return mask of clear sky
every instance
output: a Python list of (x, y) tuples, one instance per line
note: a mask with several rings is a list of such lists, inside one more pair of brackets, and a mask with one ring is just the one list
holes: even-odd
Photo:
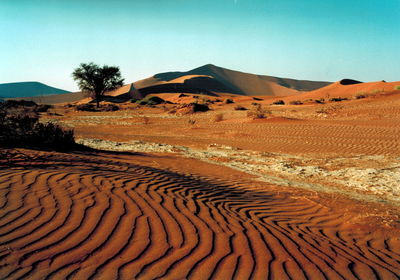
[(252, 73), (300, 79), (335, 81), (346, 77), (366, 81), (383, 80), (400, 81), (400, 0), (98, 0), (0, 0), (0, 83), (24, 81), (38, 81), (68, 90), (76, 90), (77, 87), (71, 77), (72, 72), (82, 61), (119, 66), (127, 83), (151, 76), (157, 73), (171, 71), (185, 71), (209, 63), (228, 68)]

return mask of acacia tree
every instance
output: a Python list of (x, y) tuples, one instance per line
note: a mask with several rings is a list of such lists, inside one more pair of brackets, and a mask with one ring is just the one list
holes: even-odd
[(99, 108), (99, 103), (106, 92), (112, 90), (116, 89), (122, 86), (124, 80), (121, 76), (119, 67), (103, 65), (102, 67), (91, 62), (92, 63), (81, 63), (79, 67), (75, 69), (72, 75), (73, 79), (78, 82), (78, 87), (84, 92), (91, 94), (92, 98), (96, 100), (97, 108)]

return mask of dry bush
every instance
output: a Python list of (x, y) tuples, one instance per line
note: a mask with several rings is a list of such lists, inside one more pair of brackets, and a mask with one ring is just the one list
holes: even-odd
[(189, 119), (188, 122), (189, 125), (194, 125), (196, 122), (197, 121), (193, 119)]
[(0, 106), (0, 146), (5, 147), (26, 147), (47, 149), (60, 150), (66, 150), (75, 147), (74, 135), (73, 130), (65, 130), (59, 126), (53, 123), (39, 123), (39, 118), (37, 112), (32, 109), (34, 107), (19, 106), (11, 108), (7, 107), (8, 103), (2, 103)]
[(271, 104), (276, 105), (283, 105), (286, 103), (282, 100), (278, 100), (276, 101), (275, 101)]
[(396, 85), (395, 87), (394, 85), (394, 90), (400, 90), (400, 85)]
[(247, 113), (247, 117), (249, 117), (255, 119), (261, 119), (266, 118), (268, 114), (271, 114), (271, 111), (264, 109), (261, 105), (257, 105), (259, 106), (256, 106), (249, 111)]
[(331, 98), (330, 101), (335, 102), (339, 102), (343, 101), (348, 100), (347, 98), (337, 97), (333, 97), (335, 98)]
[(223, 120), (224, 119), (224, 115), (222, 113), (218, 113), (218, 114), (213, 115), (211, 121), (214, 122), (219, 122)]
[(233, 100), (228, 98), (228, 99), (225, 100), (225, 104), (230, 104), (235, 102)]
[(293, 100), (295, 101), (290, 101), (290, 103), (288, 104), (295, 105), (302, 105), (303, 103), (299, 100)]
[(358, 93), (355, 97), (355, 99), (363, 99), (368, 97), (368, 95), (364, 93)]
[(234, 107), (234, 110), (243, 110), (241, 111), (246, 110), (248, 109), (240, 105), (238, 105)]

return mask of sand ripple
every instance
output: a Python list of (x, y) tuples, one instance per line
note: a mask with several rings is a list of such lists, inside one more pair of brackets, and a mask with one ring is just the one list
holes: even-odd
[(254, 279), (397, 279), (400, 272), (400, 240), (389, 235), (378, 235), (362, 228), (349, 227), (341, 214), (310, 200), (299, 200), (284, 193), (249, 190), (242, 182), (236, 181), (229, 182), (159, 169), (134, 163), (134, 157), (129, 163), (93, 155), (53, 154), (44, 161), (24, 168), (0, 169), (0, 275), (2, 279)]

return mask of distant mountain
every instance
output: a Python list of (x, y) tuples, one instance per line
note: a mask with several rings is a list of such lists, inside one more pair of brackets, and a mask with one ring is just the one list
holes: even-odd
[(17, 83), (8, 83), (0, 84), (0, 96), (3, 98), (18, 98), (25, 97), (42, 96), (55, 94), (59, 94), (70, 93), (68, 91), (53, 87), (47, 85), (39, 82), (19, 82)]
[(251, 74), (232, 70), (216, 66), (211, 64), (208, 64), (186, 72), (169, 72), (157, 74), (152, 77), (133, 83), (139, 97), (151, 93), (177, 92), (210, 93), (225, 93), (254, 96), (279, 96), (297, 94), (304, 91), (309, 91), (321, 88), (332, 83), (329, 82), (299, 80), (262, 75)]

